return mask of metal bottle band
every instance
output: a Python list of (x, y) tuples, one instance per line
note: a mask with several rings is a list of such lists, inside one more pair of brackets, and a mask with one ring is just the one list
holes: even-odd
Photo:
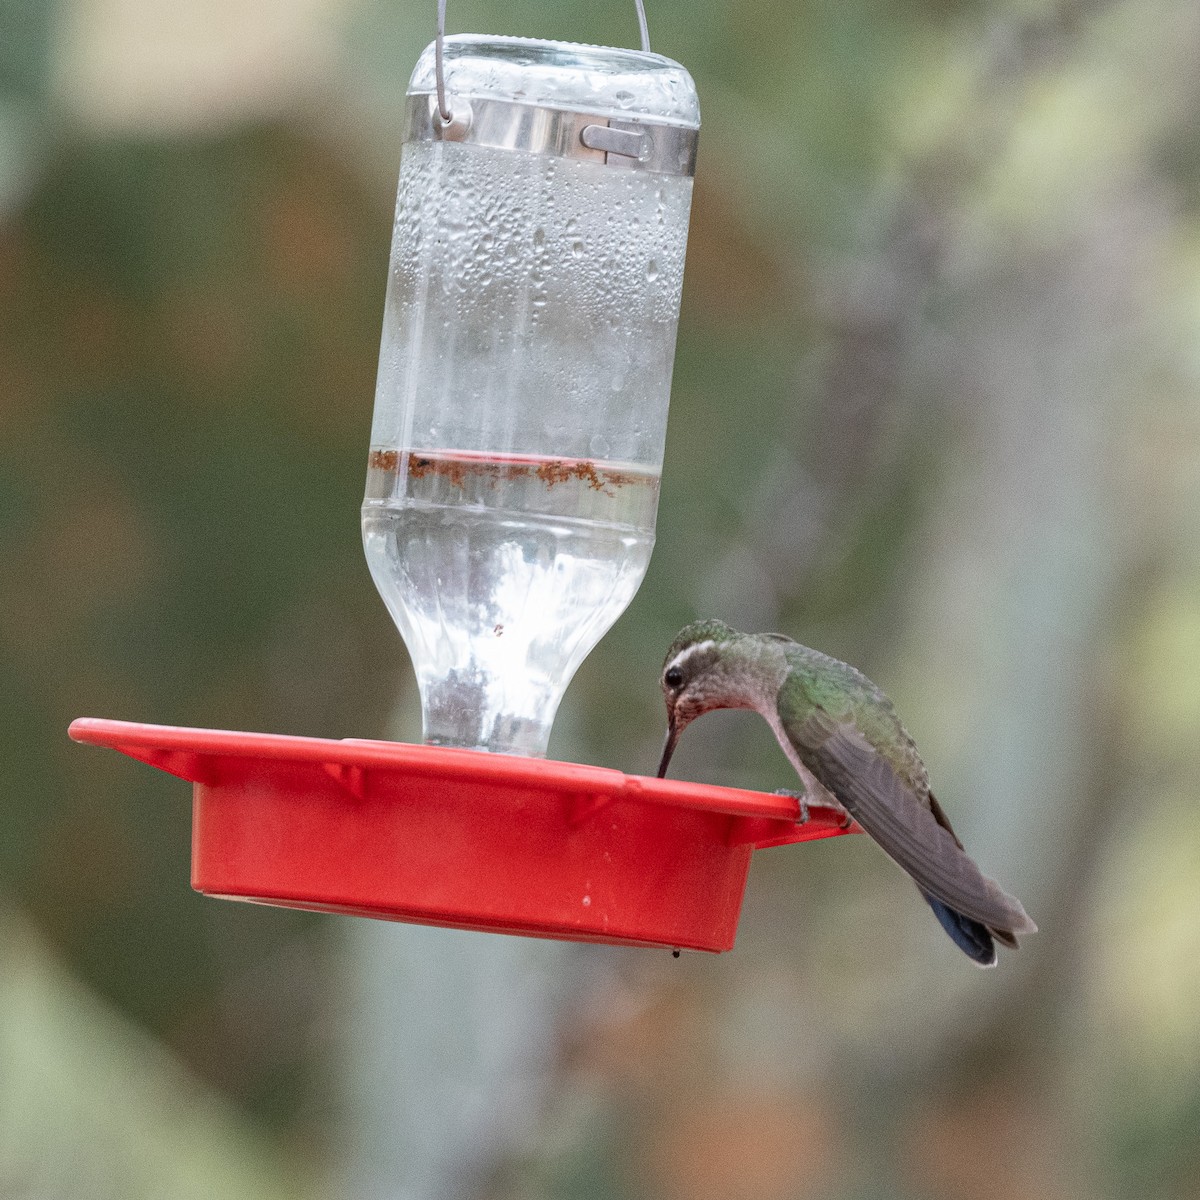
[(639, 118), (629, 119), (608, 118), (597, 114), (487, 98), (455, 97), (452, 119), (446, 122), (439, 112), (437, 92), (410, 94), (407, 99), (405, 141), (446, 141), (595, 162), (613, 167), (667, 174), (694, 175), (698, 135), (696, 128)]

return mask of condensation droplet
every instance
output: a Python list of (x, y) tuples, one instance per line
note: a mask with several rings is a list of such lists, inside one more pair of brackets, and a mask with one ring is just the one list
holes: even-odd
[(656, 261), (652, 259), (648, 262), (645, 273), (647, 281), (652, 282), (658, 278), (659, 270)]

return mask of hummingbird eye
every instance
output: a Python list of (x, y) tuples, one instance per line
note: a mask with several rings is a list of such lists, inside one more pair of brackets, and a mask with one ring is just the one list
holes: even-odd
[(681, 686), (684, 678), (682, 670), (678, 667), (671, 667), (665, 672), (664, 679), (666, 683), (670, 688), (675, 689)]

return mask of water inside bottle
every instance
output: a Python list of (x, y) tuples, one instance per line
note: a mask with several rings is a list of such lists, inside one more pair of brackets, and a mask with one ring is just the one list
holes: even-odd
[(425, 742), (536, 756), (544, 755), (557, 706), (576, 668), (631, 601), (645, 573), (653, 546), (660, 472), (628, 463), (543, 456), (492, 455), (454, 450), (399, 450), (380, 448), (371, 450), (363, 522), (365, 552), (375, 583), (408, 646), (421, 689)]

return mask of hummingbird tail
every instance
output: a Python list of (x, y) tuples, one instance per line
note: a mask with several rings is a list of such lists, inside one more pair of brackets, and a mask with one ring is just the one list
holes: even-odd
[[(939, 922), (958, 947), (973, 961), (981, 967), (995, 967), (997, 960), (993, 932), (981, 923), (954, 910), (929, 894), (922, 892)], [(1015, 944), (1015, 939), (1008, 938), (1004, 938), (1005, 944)]]

